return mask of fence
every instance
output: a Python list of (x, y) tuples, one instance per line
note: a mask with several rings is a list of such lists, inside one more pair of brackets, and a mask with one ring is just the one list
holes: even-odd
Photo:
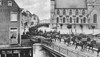
[(65, 55), (66, 56), (67, 55), (69, 57), (94, 57), (89, 55), (78, 53), (80, 52), (75, 52), (62, 47), (56, 45), (52, 43), (46, 44), (43, 43), (47, 42), (45, 41), (41, 43), (45, 44), (43, 45), (46, 46), (53, 49), (53, 50)]

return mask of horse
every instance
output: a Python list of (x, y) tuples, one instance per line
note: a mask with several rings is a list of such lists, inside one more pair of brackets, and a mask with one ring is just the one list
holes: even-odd
[(87, 46), (89, 47), (88, 50), (88, 52), (90, 48), (92, 48), (92, 52), (94, 52), (93, 49), (96, 45), (96, 40), (92, 40), (90, 43), (89, 42)]
[(68, 42), (66, 43), (68, 43), (67, 46), (69, 46), (71, 41), (71, 39), (69, 38), (65, 39), (64, 38), (64, 43)]
[(75, 49), (79, 46), (80, 46), (82, 50), (83, 48), (83, 42), (81, 41), (77, 42), (76, 41)]
[(79, 40), (80, 41), (76, 42), (75, 50), (77, 47), (78, 46), (82, 47), (81, 48), (82, 51), (85, 47), (86, 49), (87, 43), (87, 41), (83, 41)]
[(74, 45), (76, 42), (76, 37), (75, 36), (70, 40), (74, 43), (71, 44)]

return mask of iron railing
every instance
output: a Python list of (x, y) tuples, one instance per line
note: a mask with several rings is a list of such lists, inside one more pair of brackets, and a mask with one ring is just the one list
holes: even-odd
[[(42, 41), (42, 44), (47, 47), (53, 49), (53, 50), (65, 55), (65, 56), (72, 57), (93, 57), (95, 56), (84, 54), (82, 54), (79, 52), (72, 51), (66, 48), (64, 48), (60, 46), (56, 45), (52, 43), (48, 43), (48, 41)], [(47, 42), (46, 44), (44, 43)]]

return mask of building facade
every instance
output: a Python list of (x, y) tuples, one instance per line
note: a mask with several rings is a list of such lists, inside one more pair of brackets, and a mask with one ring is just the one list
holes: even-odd
[(91, 30), (93, 25), (95, 28), (96, 29), (100, 29), (100, 0), (87, 0), (88, 9), (88, 13), (89, 23), (89, 27)]
[[(99, 17), (100, 19), (99, 14), (95, 8), (95, 7), (99, 5), (95, 4), (92, 4), (94, 3), (90, 1), (89, 3), (89, 0), (81, 0), (83, 1), (77, 0), (72, 0), (74, 1), (70, 0), (71, 1), (67, 0), (62, 0), (64, 1), (58, 0), (51, 0), (51, 17), (50, 24), (51, 22), (50, 27), (52, 28), (57, 27), (57, 29), (68, 29), (69, 24), (71, 27), (71, 29), (75, 29), (79, 30), (84, 29), (82, 30), (87, 30), (91, 29), (91, 26), (95, 26), (95, 28), (99, 28), (99, 24), (98, 26), (99, 22)], [(96, 15), (93, 16), (95, 17), (91, 16), (94, 14), (92, 14), (94, 11), (98, 13), (98, 17), (96, 13)], [(98, 2), (96, 1), (98, 0), (94, 1), (96, 3)]]
[(0, 0), (0, 45), (5, 45), (16, 44), (20, 44), (21, 43), (20, 30), (20, 8), (19, 7), (14, 0)]

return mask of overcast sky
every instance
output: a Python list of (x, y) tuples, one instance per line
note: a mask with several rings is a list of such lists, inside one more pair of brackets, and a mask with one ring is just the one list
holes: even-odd
[(50, 0), (15, 0), (20, 7), (28, 10), (32, 13), (36, 14), (37, 15), (38, 15), (41, 20), (45, 19), (49, 19), (50, 17)]

